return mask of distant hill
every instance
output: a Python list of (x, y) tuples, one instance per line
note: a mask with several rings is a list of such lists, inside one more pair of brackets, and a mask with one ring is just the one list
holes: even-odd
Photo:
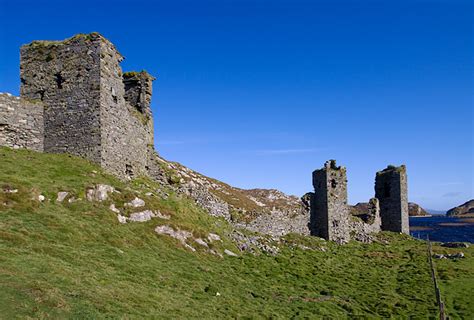
[[(409, 202), (409, 216), (425, 216), (430, 214), (424, 209), (422, 207), (415, 203)], [(368, 203), (364, 202), (360, 202), (353, 206), (351, 206), (351, 214), (355, 216), (359, 216), (365, 214), (368, 210)]]
[(474, 216), (474, 199), (472, 199), (459, 206), (449, 209), (446, 214), (448, 216), (453, 216), (462, 215), (473, 214)]
[(422, 207), (415, 203), (409, 202), (409, 216), (426, 216), (430, 214), (424, 209)]
[(446, 213), (446, 211), (444, 210), (438, 210), (430, 209), (426, 209), (427, 212), (432, 215), (445, 215)]

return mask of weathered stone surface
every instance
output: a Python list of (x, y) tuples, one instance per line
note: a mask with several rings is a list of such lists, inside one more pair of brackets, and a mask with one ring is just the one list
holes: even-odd
[(138, 222), (145, 222), (151, 220), (156, 215), (150, 210), (146, 210), (144, 211), (138, 212), (130, 214), (130, 216), (128, 219), (129, 221)]
[(43, 112), (44, 112), (43, 105), (40, 101), (30, 101), (16, 97), (6, 93), (0, 93), (0, 146), (6, 146), (14, 148), (26, 148), (37, 151), (43, 151), (44, 137)]
[(198, 238), (194, 239), (195, 242), (204, 247), (209, 248), (208, 244), (202, 239), (201, 238)]
[[(153, 78), (145, 73), (140, 73), (138, 84), (129, 86), (130, 78), (123, 78), (120, 64), (123, 58), (110, 41), (96, 33), (78, 35), (63, 41), (36, 41), (21, 48), (21, 97), (31, 100), (40, 100), (44, 105), (44, 150), (48, 152), (61, 153), (65, 152), (88, 158), (120, 177), (132, 177), (147, 172), (150, 151), (153, 147), (153, 129), (149, 105), (151, 97), (151, 83)], [(130, 104), (135, 97), (139, 99)]]
[(186, 241), (187, 239), (192, 237), (192, 233), (188, 231), (178, 229), (175, 231), (172, 227), (165, 225), (161, 225), (163, 226), (158, 226), (155, 228), (155, 232), (162, 235), (167, 235), (172, 237), (178, 240), (184, 245), (186, 245)]
[(221, 237), (218, 235), (213, 233), (209, 233), (207, 239), (208, 237), (208, 239), (210, 242), (221, 241)]
[(110, 210), (116, 213), (120, 213), (120, 210), (117, 208), (116, 208), (115, 204), (112, 203), (109, 207)]
[(88, 201), (97, 201), (101, 202), (107, 200), (108, 198), (108, 193), (113, 192), (114, 192), (115, 189), (111, 186), (103, 184), (98, 184), (92, 189), (87, 189), (86, 192), (86, 197)]
[(387, 231), (400, 232), (409, 234), (409, 221), (408, 210), (407, 187), (407, 180), (406, 169), (404, 165), (400, 166), (401, 167), (389, 166), (381, 171), (377, 172), (375, 182), (375, 197), (380, 201), (380, 212), (382, 224), (382, 230)]
[(56, 201), (59, 202), (63, 202), (66, 197), (67, 197), (69, 193), (67, 192), (58, 192)]
[(347, 184), (346, 171), (345, 167), (337, 167), (335, 160), (330, 160), (325, 163), (324, 168), (313, 172), (313, 176), (314, 196), (311, 197), (311, 217), (310, 224), (311, 234), (317, 236), (340, 243), (348, 242), (350, 237), (349, 215), (347, 201)]
[(230, 214), (229, 205), (210, 192), (209, 189), (204, 186), (196, 184), (197, 183), (190, 182), (180, 187), (179, 192), (183, 193), (194, 199), (199, 206), (202, 207), (208, 211), (210, 215), (217, 217), (223, 217), (227, 220), (230, 220)]
[(379, 202), (377, 198), (371, 198), (367, 204), (367, 208), (365, 212), (356, 216), (351, 218), (350, 224), (350, 228), (353, 239), (362, 242), (372, 242), (373, 238), (372, 234), (377, 233), (381, 231), (381, 222)]
[(123, 224), (125, 224), (127, 221), (128, 220), (127, 217), (123, 216), (119, 214), (117, 216), (119, 222)]
[(136, 196), (133, 200), (127, 203), (125, 203), (125, 206), (129, 207), (138, 208), (136, 207), (141, 207), (145, 206), (145, 201), (137, 197)]
[(229, 256), (237, 257), (238, 255), (231, 251), (227, 249), (226, 250), (225, 248), (224, 253)]

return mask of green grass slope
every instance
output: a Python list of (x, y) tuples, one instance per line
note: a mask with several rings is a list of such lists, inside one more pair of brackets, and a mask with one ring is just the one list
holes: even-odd
[[(227, 235), (233, 230), (225, 221), (211, 217), (195, 206), (192, 201), (171, 194), (167, 199), (145, 195), (162, 187), (142, 178), (125, 183), (102, 172), (100, 168), (84, 160), (72, 156), (43, 154), (0, 148), (0, 319), (29, 318), (102, 318), (217, 319), (232, 318), (257, 319), (350, 318), (354, 317), (373, 318), (387, 317), (423, 319), (436, 317), (437, 311), (428, 265), (425, 243), (395, 234), (381, 234), (378, 242), (367, 245), (353, 242), (342, 247), (317, 239), (290, 235), (278, 244), (281, 252), (277, 255), (241, 253), (238, 257), (212, 255), (201, 248), (192, 253), (174, 239), (156, 234), (153, 229), (158, 225), (165, 224), (191, 231), (195, 237), (203, 237), (210, 232), (218, 233), (224, 241), (213, 244), (217, 253), (226, 249), (239, 252)], [(473, 291), (473, 249), (463, 249), (467, 257), (463, 260), (439, 262), (439, 273), (449, 315), (453, 318), (467, 318), (474, 313), (472, 301), (466, 294)], [(119, 224), (116, 215), (107, 208), (113, 203), (120, 207), (135, 196), (142, 197), (150, 208), (172, 216), (169, 221), (156, 218), (143, 223)], [(121, 191), (102, 203), (83, 200), (55, 202), (57, 191), (67, 191), (76, 198), (84, 199), (86, 189), (100, 183), (110, 184)], [(39, 194), (47, 196), (43, 203), (36, 200)], [(16, 188), (16, 193), (4, 192)], [(456, 250), (435, 248), (440, 251)]]

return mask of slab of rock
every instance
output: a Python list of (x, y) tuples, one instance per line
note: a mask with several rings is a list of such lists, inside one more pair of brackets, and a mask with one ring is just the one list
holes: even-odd
[(133, 200), (127, 203), (125, 203), (125, 206), (130, 207), (136, 208), (140, 207), (145, 206), (145, 201), (137, 197), (136, 196)]
[(136, 212), (131, 214), (128, 220), (135, 222), (145, 222), (151, 220), (156, 215), (150, 210), (144, 210), (146, 211)]
[(162, 235), (167, 235), (178, 240), (185, 246), (186, 246), (186, 240), (191, 237), (192, 237), (192, 233), (188, 231), (178, 229), (175, 231), (172, 227), (165, 225), (161, 225), (163, 226), (158, 226), (155, 228), (155, 232)]
[(201, 238), (198, 238), (194, 239), (195, 242), (204, 247), (209, 248), (208, 244), (202, 239)]
[(227, 249), (225, 249), (224, 252), (225, 254), (230, 256), (237, 257), (238, 255)]
[(125, 224), (127, 221), (127, 217), (123, 216), (119, 214), (117, 216), (119, 222), (123, 224)]
[(86, 197), (88, 201), (96, 201), (100, 202), (104, 201), (108, 199), (108, 193), (110, 192), (114, 192), (115, 189), (111, 186), (103, 184), (98, 184), (92, 189), (87, 189), (86, 192)]
[(460, 242), (449, 242), (445, 243), (442, 243), (441, 246), (451, 248), (469, 248), (469, 244), (468, 243)]
[(69, 193), (67, 192), (58, 192), (56, 201), (59, 202), (63, 202), (66, 197), (67, 197)]
[(111, 204), (109, 207), (109, 209), (115, 213), (120, 213), (120, 210), (115, 207), (115, 204)]
[(221, 241), (221, 239), (219, 235), (213, 233), (209, 233), (208, 237), (207, 237), (210, 242), (219, 241)]
[(159, 219), (169, 220), (171, 218), (170, 215), (163, 214), (158, 210), (154, 212), (156, 217), (161, 218)]

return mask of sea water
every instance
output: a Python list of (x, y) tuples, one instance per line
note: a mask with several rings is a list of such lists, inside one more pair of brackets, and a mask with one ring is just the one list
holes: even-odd
[(426, 240), (429, 235), (429, 240), (443, 242), (467, 242), (474, 243), (474, 218), (467, 218), (449, 217), (442, 215), (435, 215), (427, 217), (410, 217), (410, 234), (414, 237)]

